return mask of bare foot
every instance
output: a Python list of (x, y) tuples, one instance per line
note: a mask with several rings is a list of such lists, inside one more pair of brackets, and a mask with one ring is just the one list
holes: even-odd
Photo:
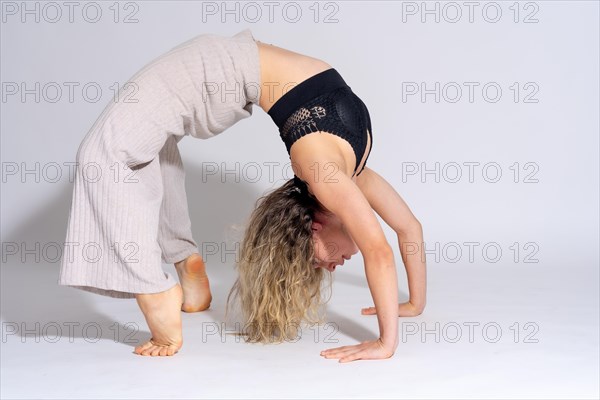
[(135, 348), (134, 353), (146, 356), (171, 356), (178, 352), (183, 343), (182, 332), (181, 311), (180, 310), (183, 296), (181, 286), (178, 284), (172, 288), (163, 292), (151, 294), (136, 294), (136, 299), (144, 315), (150, 329), (152, 337), (149, 341)]
[(208, 277), (206, 273), (204, 261), (199, 253), (194, 253), (184, 260), (176, 263), (175, 265), (183, 291), (183, 302), (181, 310), (185, 312), (196, 312), (203, 311), (209, 308), (212, 298)]

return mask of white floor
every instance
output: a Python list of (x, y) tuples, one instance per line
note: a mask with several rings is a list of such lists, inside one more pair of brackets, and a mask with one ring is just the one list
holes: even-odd
[[(599, 398), (598, 268), (552, 268), (541, 265), (474, 265), (463, 267), (430, 263), (428, 305), (421, 317), (400, 319), (401, 341), (394, 358), (381, 361), (364, 361), (342, 364), (319, 357), (319, 350), (375, 337), (377, 326), (375, 317), (360, 316), (359, 308), (372, 304), (358, 260), (353, 260), (335, 273), (334, 294), (329, 306), (328, 324), (318, 329), (305, 329), (299, 342), (265, 346), (237, 342), (234, 336), (220, 335), (218, 329), (223, 318), (226, 294), (235, 276), (231, 266), (213, 264), (210, 268), (214, 298), (211, 310), (197, 314), (184, 314), (184, 347), (176, 356), (164, 358), (141, 357), (132, 353), (133, 347), (150, 336), (134, 300), (111, 299), (56, 285), (57, 265), (2, 265), (2, 398), (437, 398)], [(401, 297), (405, 299), (405, 279), (401, 272)], [(173, 273), (172, 265), (164, 268)]]
[[(598, 77), (598, 1), (539, 1), (442, 2), (406, 1), (275, 2), (275, 8), (259, 1), (260, 22), (251, 21), (257, 2), (241, 2), (155, 1), (91, 2), (102, 7), (102, 22), (89, 24), (84, 7), (73, 7), (74, 23), (68, 22), (66, 2), (12, 2), (8, 2), (0, 30), (2, 82), (20, 83), (21, 95), (3, 96), (0, 121), (2, 171), (0, 233), (2, 245), (0, 276), (0, 399), (278, 398), (585, 399), (600, 399), (598, 184)], [(231, 264), (208, 263), (214, 298), (210, 311), (184, 316), (184, 346), (175, 357), (155, 358), (135, 355), (132, 348), (151, 337), (134, 299), (113, 299), (57, 285), (58, 262), (35, 262), (43, 252), (35, 245), (63, 244), (73, 191), (71, 168), (80, 141), (114, 94), (115, 83), (121, 85), (143, 65), (179, 43), (203, 33), (231, 35), (249, 27), (258, 40), (316, 57), (334, 65), (368, 106), (373, 123), (374, 147), (368, 163), (397, 189), (423, 224), (427, 244), (503, 242), (501, 262), (466, 262), (467, 246), (458, 264), (428, 257), (428, 305), (422, 316), (400, 319), (401, 341), (393, 359), (342, 364), (319, 357), (320, 350), (377, 337), (377, 318), (360, 316), (360, 308), (372, 305), (359, 256), (337, 271), (327, 321), (320, 330), (305, 329), (299, 342), (264, 346), (237, 342), (234, 336), (219, 336), (226, 296), (236, 277)], [(226, 226), (243, 222), (258, 197), (293, 175), (286, 151), (269, 116), (254, 108), (254, 116), (209, 141), (185, 138), (180, 146), (185, 166), (189, 209), (195, 240), (219, 243)], [(288, 5), (302, 5), (303, 19), (296, 24), (283, 17)], [(407, 300), (405, 275), (399, 261), (401, 300)], [(100, 101), (92, 102), (88, 84), (103, 88)], [(254, 167), (260, 165), (261, 181), (252, 181)], [(51, 24), (57, 3), (63, 16)], [(533, 250), (539, 264), (524, 263)], [(231, 8), (244, 9), (239, 23)], [(454, 183), (454, 165), (459, 165), (459, 182)], [(500, 5), (502, 21), (491, 20)], [(208, 13), (209, 5), (221, 10), (221, 15)], [(56, 83), (63, 93), (54, 103)], [(497, 183), (493, 181), (497, 164), (501, 168)], [(11, 255), (4, 245), (21, 248)], [(54, 179), (55, 165), (60, 165), (58, 182)], [(422, 93), (410, 93), (413, 83)], [(418, 174), (406, 173), (418, 164)]]

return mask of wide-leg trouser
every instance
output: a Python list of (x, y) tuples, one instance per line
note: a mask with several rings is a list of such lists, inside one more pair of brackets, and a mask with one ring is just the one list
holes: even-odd
[(77, 153), (77, 167), (64, 251), (58, 283), (116, 298), (133, 298), (136, 293), (155, 293), (168, 290), (178, 282), (169, 274), (163, 271), (161, 263), (174, 263), (184, 259), (193, 253), (199, 253), (197, 245), (192, 236), (185, 185), (185, 174), (177, 143), (185, 136), (162, 135), (156, 140), (142, 143), (138, 155), (159, 154), (149, 162), (130, 168), (112, 152), (111, 135), (104, 135), (101, 129), (90, 133), (82, 142)]

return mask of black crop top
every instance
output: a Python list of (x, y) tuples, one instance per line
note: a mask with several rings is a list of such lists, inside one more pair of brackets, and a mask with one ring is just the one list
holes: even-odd
[(356, 158), (356, 162), (353, 177), (366, 151), (368, 136), (371, 142), (364, 165), (357, 175), (361, 173), (365, 166), (372, 147), (372, 137), (370, 116), (366, 106), (359, 97), (355, 95), (338, 72), (334, 69), (330, 68), (311, 77), (301, 82), (286, 93), (272, 105), (268, 113), (279, 129), (280, 136), (285, 144), (289, 155), (292, 144), (300, 138), (312, 132), (322, 131), (334, 134), (346, 140), (353, 148)]

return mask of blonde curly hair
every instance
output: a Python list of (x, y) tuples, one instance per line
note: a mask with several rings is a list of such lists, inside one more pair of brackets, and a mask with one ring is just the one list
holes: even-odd
[(295, 177), (283, 185), (258, 199), (245, 230), (237, 263), (238, 277), (228, 296), (226, 309), (230, 310), (230, 301), (237, 297), (245, 321), (244, 328), (241, 333), (247, 342), (272, 343), (295, 340), (298, 335), (301, 323), (315, 324), (322, 321), (322, 305), (327, 301), (322, 298), (322, 284), (325, 276), (323, 268), (314, 268), (315, 253), (313, 241), (312, 224), (316, 213), (329, 213), (308, 190), (305, 183)]

